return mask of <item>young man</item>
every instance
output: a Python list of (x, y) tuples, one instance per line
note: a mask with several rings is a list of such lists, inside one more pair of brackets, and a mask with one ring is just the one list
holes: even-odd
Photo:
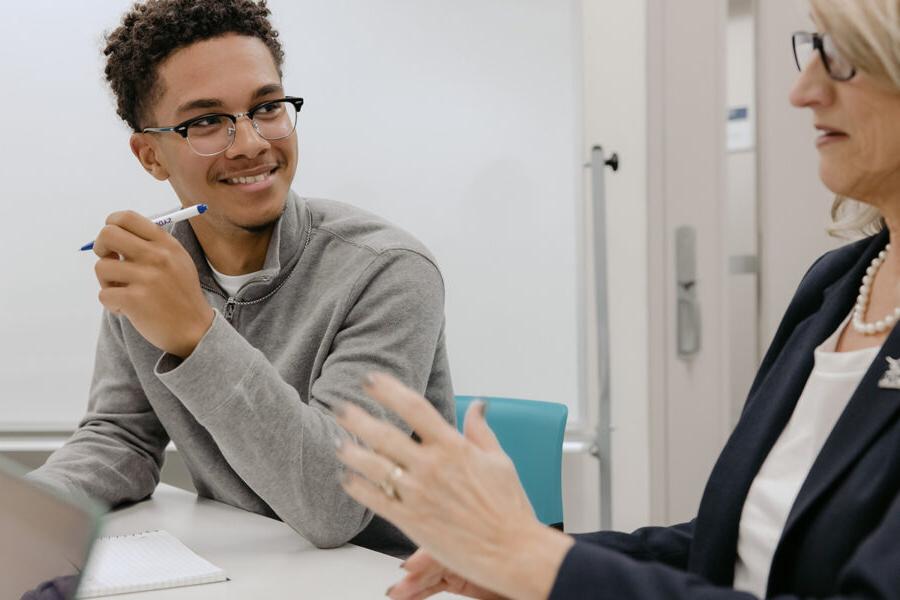
[(296, 115), (303, 103), (283, 90), (280, 67), (283, 55), (263, 0), (151, 0), (132, 9), (108, 38), (106, 76), (117, 98), (118, 113), (132, 128), (131, 149), (149, 175), (170, 183), (183, 205), (208, 204), (206, 214), (163, 230), (131, 211), (111, 214), (94, 243), (100, 302), (105, 306), (87, 415), (70, 441), (29, 477), (45, 483), (88, 494), (112, 505), (144, 499), (154, 491), (168, 440), (176, 443), (200, 495), (283, 520), (318, 547), (333, 547), (349, 541), (399, 554), (411, 546), (401, 533), (342, 492), (334, 442), (345, 434), (331, 412), (337, 403), (351, 402), (400, 425), (361, 391), (361, 380), (371, 370), (389, 371), (427, 396), (448, 420), (454, 420), (453, 399), (444, 340), (443, 279), (426, 249), (409, 235), (367, 213), (336, 202), (302, 199), (289, 190), (298, 162)]

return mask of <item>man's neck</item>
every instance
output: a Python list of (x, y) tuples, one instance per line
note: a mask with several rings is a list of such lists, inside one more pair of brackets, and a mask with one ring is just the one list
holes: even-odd
[(235, 230), (228, 235), (192, 224), (195, 234), (202, 249), (207, 259), (216, 271), (225, 275), (239, 275), (256, 272), (263, 268), (274, 225), (259, 233), (240, 230)]

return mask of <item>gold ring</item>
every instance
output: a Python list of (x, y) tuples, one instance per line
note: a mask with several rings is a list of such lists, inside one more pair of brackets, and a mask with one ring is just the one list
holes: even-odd
[(398, 480), (404, 475), (404, 469), (398, 465), (395, 465), (389, 474), (381, 481), (380, 486), (385, 495), (393, 500), (400, 501), (401, 499), (397, 487)]

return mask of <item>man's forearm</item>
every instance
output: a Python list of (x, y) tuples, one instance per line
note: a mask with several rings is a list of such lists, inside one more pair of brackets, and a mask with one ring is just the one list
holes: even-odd
[(192, 355), (183, 361), (168, 355), (162, 358), (157, 368), (158, 376), (212, 436), (230, 466), (283, 520), (311, 542), (321, 547), (338, 546), (350, 540), (368, 524), (373, 514), (344, 494), (339, 482), (339, 464), (334, 453), (334, 441), (343, 431), (325, 406), (305, 404), (297, 390), (285, 382), (264, 355), (254, 348), (219, 317), (211, 330)]
[(150, 496), (158, 483), (163, 453), (167, 440), (160, 440), (160, 448), (139, 448), (123, 441), (122, 432), (109, 422), (96, 422), (86, 421), (64, 446), (52, 454), (44, 465), (28, 474), (27, 478), (70, 493), (81, 493), (112, 507), (125, 502), (138, 501)]

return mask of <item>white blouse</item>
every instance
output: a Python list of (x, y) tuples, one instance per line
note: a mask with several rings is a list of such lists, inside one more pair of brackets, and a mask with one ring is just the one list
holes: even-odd
[(741, 514), (733, 588), (765, 597), (772, 559), (790, 511), (814, 461), (861, 380), (879, 351), (879, 346), (848, 352), (835, 352), (839, 335), (849, 321), (849, 316), (834, 333), (814, 351), (814, 366), (788, 423), (770, 452), (751, 486)]

